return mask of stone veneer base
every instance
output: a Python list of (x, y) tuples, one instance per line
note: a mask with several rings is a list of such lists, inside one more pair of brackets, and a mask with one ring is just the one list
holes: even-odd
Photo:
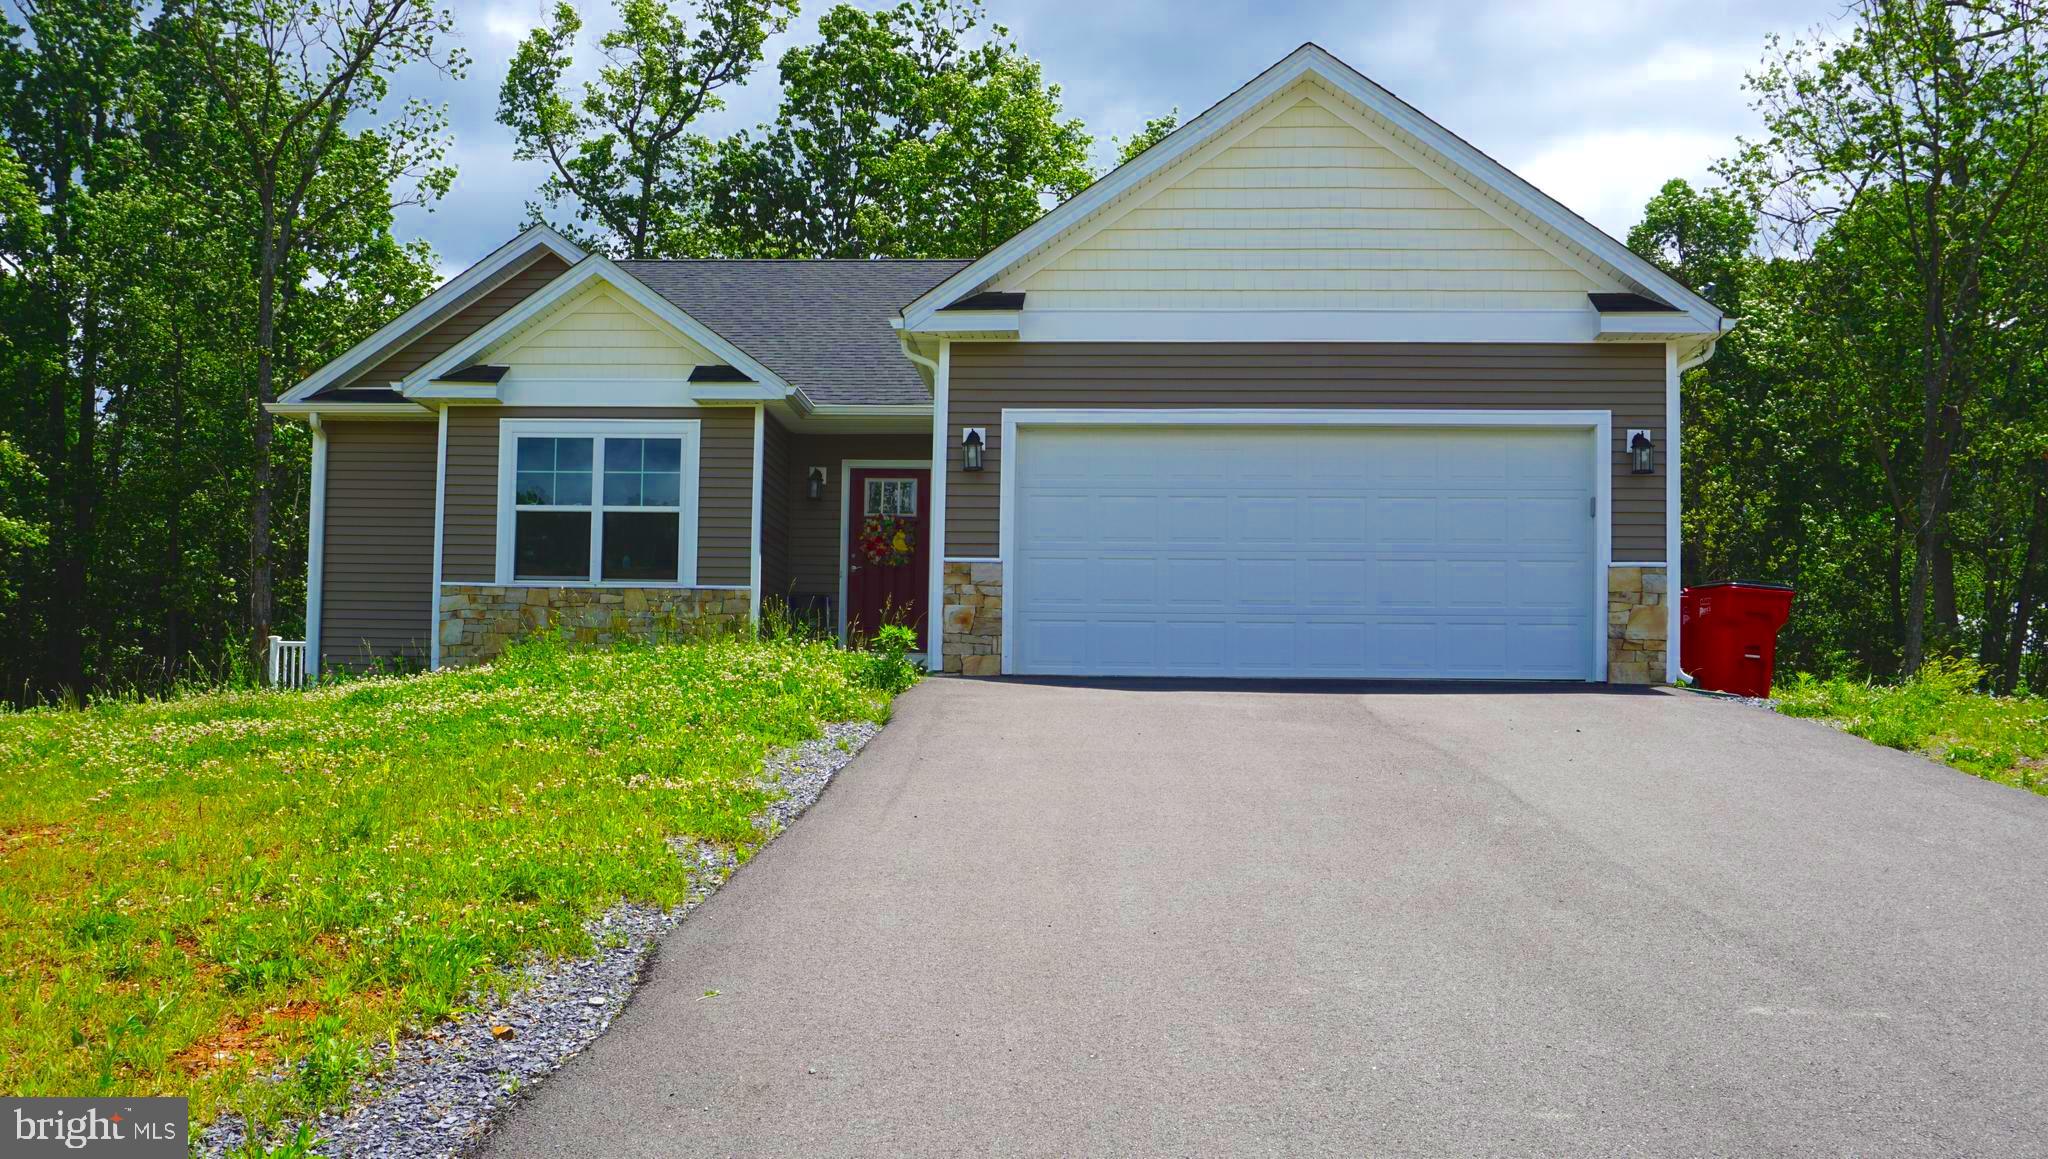
[(1609, 567), (1608, 572), (1608, 682), (1616, 684), (1661, 684), (1666, 680), (1669, 612), (1668, 569), (1661, 567)]
[(740, 629), (749, 622), (750, 591), (746, 587), (649, 588), (512, 586), (444, 584), (439, 601), (440, 658), (443, 666), (460, 666), (494, 660), (512, 642), (543, 631), (558, 630), (572, 645), (603, 646), (621, 639), (714, 634)]
[(943, 671), (974, 676), (1001, 675), (1001, 620), (1003, 564), (984, 562), (948, 562), (943, 565), (942, 610)]

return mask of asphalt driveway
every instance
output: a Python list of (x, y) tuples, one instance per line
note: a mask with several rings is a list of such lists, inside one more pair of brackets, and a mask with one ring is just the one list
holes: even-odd
[(608, 1034), (535, 1093), (491, 1140), (495, 1155), (1300, 1154), (2043, 1154), (2048, 1132), (2048, 802), (1803, 722), (1679, 693), (1101, 688), (938, 678), (903, 697), (893, 722), (808, 814), (664, 942), (649, 982)]

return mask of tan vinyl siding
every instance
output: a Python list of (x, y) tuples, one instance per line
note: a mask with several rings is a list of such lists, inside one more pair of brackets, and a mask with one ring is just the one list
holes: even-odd
[(427, 661), (432, 631), (432, 556), (437, 425), (432, 422), (326, 422), (327, 461), (320, 649), (328, 665), (350, 667), (394, 657), (423, 665)]
[(1306, 80), (1266, 105), (1263, 122), (1235, 140), (1198, 152), (1071, 242), (995, 279), (995, 288), (1026, 290), (1033, 310), (1266, 309), (1585, 310), (1585, 292), (1621, 286), (1595, 280), (1474, 204), (1472, 191), (1455, 189), (1409, 162), (1340, 112), (1341, 101)]
[[(912, 434), (862, 434), (795, 436), (791, 441), (788, 487), (790, 499), (789, 549), (791, 590), (798, 596), (838, 596), (841, 522), (844, 499), (841, 476), (843, 463), (848, 460), (930, 460), (931, 436), (925, 433)], [(827, 481), (823, 499), (814, 502), (805, 497), (806, 472), (813, 465), (826, 468)]]
[(681, 382), (699, 364), (723, 364), (721, 360), (663, 323), (653, 322), (613, 288), (594, 281), (566, 302), (552, 305), (540, 317), (494, 344), (488, 360), (510, 367), (506, 383), (525, 380), (555, 383), (641, 381)]
[(773, 417), (764, 421), (762, 516), (762, 598), (787, 597), (790, 586), (789, 559), (789, 525), (790, 505), (796, 497), (788, 484), (791, 435)]
[(959, 448), (950, 441), (945, 553), (950, 557), (996, 556), (1003, 408), (1161, 407), (1608, 410), (1613, 414), (1613, 558), (1632, 561), (1665, 560), (1663, 453), (1657, 475), (1633, 475), (1622, 444), (1628, 427), (1649, 427), (1660, 448), (1665, 446), (1663, 345), (1094, 343), (1088, 344), (974, 344), (952, 347), (947, 429), (986, 426), (989, 440), (983, 473), (959, 471)]
[(342, 386), (382, 386), (397, 381), (422, 366), (561, 275), (569, 266), (552, 251), (541, 247), (538, 258), (524, 266), (467, 305), (451, 309), (429, 321), (417, 337), (401, 346)]
[(444, 582), (492, 583), (495, 578), (499, 420), (504, 419), (594, 419), (619, 420), (698, 419), (702, 421), (699, 490), (698, 584), (702, 586), (745, 586), (749, 581), (753, 420), (753, 407), (673, 408), (601, 408), (460, 406), (450, 408), (444, 528)]

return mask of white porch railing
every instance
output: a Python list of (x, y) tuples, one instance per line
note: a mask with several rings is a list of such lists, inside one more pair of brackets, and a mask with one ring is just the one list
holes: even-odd
[(295, 689), (305, 687), (307, 682), (307, 642), (302, 640), (289, 640), (273, 635), (268, 638), (268, 682), (270, 686)]

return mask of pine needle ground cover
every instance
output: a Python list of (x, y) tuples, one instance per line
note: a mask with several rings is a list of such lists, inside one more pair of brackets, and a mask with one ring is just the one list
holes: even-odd
[(756, 782), (762, 756), (839, 720), (884, 720), (891, 695), (915, 678), (899, 657), (844, 652), (825, 644), (724, 639), (573, 654), (547, 641), (526, 645), (492, 667), (334, 685), (305, 692), (233, 692), (0, 717), (0, 1032), (0, 1089), (17, 1095), (189, 1095), (196, 1125), (231, 1109), (264, 1124), (341, 1103), (373, 1058), (368, 1047), (456, 1013), (479, 985), (504, 985), (501, 969), (539, 956), (589, 953), (584, 921), (624, 899), (672, 906), (686, 896), (689, 872), (665, 839), (688, 835), (750, 854), (762, 838), (750, 822), (770, 797)]
[(1846, 678), (1823, 680), (1803, 674), (1774, 690), (1775, 706), (1785, 715), (1824, 719), (1877, 744), (1925, 755), (1985, 779), (2048, 795), (2048, 699), (2027, 695), (2003, 697), (1978, 693), (1983, 670), (1966, 662), (1933, 661), (1905, 683), (1886, 685)]

